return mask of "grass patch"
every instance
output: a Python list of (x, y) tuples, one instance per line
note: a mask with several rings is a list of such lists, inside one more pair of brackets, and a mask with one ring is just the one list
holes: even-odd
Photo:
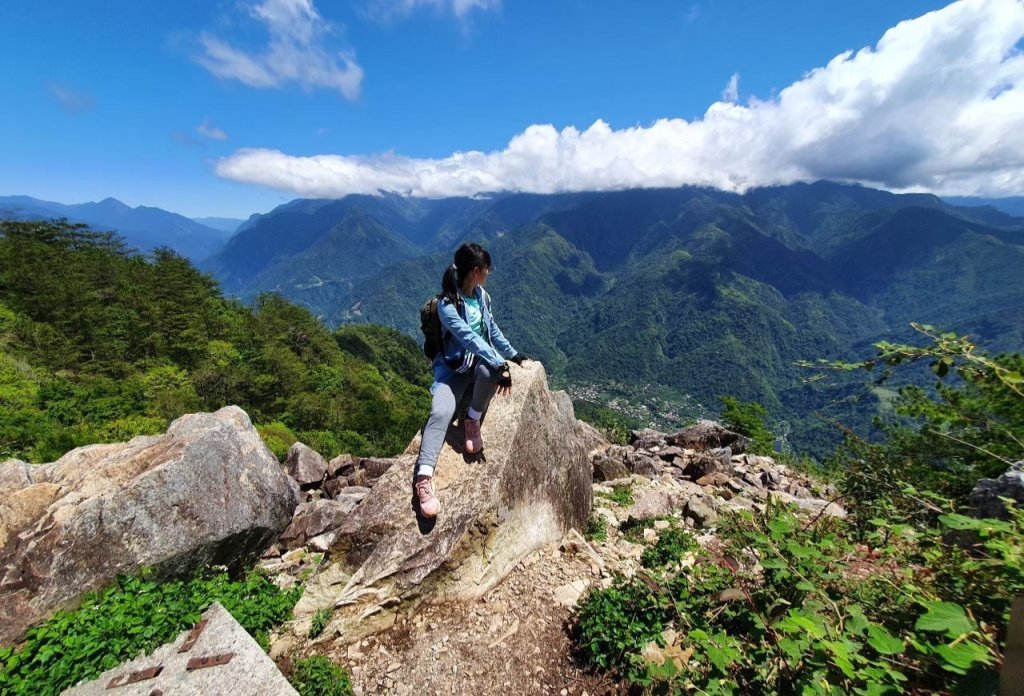
[(611, 493), (600, 491), (596, 493), (597, 496), (608, 500), (623, 507), (632, 505), (634, 502), (634, 498), (632, 490), (632, 483), (613, 486)]
[(586, 540), (602, 542), (607, 540), (607, 533), (608, 521), (601, 515), (595, 514), (591, 514), (588, 520), (584, 536)]
[(331, 662), (328, 658), (321, 656), (313, 656), (309, 658), (296, 660), (294, 664), (294, 671), (290, 679), (292, 686), (299, 692), (300, 696), (351, 696), (352, 690), (350, 678), (345, 670)]

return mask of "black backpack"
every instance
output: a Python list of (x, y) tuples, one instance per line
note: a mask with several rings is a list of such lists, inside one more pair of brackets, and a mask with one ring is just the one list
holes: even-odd
[(444, 344), (443, 334), (438, 312), (438, 304), (443, 295), (439, 294), (432, 297), (425, 302), (420, 310), (421, 328), (424, 337), (423, 352), (428, 359), (433, 360), (436, 355), (443, 350)]

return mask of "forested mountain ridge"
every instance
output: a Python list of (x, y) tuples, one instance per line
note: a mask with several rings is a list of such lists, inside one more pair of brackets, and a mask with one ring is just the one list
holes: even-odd
[(108, 198), (98, 202), (68, 205), (22, 196), (0, 196), (0, 219), (25, 220), (47, 220), (57, 218), (65, 218), (72, 222), (88, 224), (94, 229), (116, 232), (128, 246), (147, 253), (158, 247), (167, 247), (196, 262), (212, 255), (220, 249), (231, 235), (231, 231), (217, 227), (205, 225), (198, 221), (159, 208), (142, 206), (133, 208), (114, 198)]
[[(549, 195), (502, 194), (491, 199), (426, 200), (357, 196), (335, 201), (297, 201), (241, 230), (232, 241), (242, 255), (249, 240), (262, 250), (265, 270), (240, 284), (244, 263), (228, 248), (213, 269), (231, 293), (273, 289), (307, 306), (330, 324), (378, 322), (416, 336), (419, 304), (436, 290), (454, 245), (473, 238), (492, 251), (496, 269), (489, 282), (498, 319), (515, 345), (549, 363), (556, 383), (566, 386), (621, 384), (690, 402), (690, 416), (716, 411), (725, 393), (766, 404), (776, 418), (802, 423), (848, 417), (831, 409), (838, 395), (802, 385), (798, 359), (842, 358), (884, 336), (906, 337), (912, 320), (972, 333), (995, 351), (1018, 350), (1024, 327), (1024, 221), (987, 208), (956, 208), (929, 194), (904, 195), (823, 181), (751, 190), (744, 195), (697, 187)], [(355, 208), (374, 221), (378, 245), (347, 246), (327, 232)], [(388, 251), (384, 229), (409, 243), (401, 252)], [(865, 423), (873, 408), (860, 406), (856, 418)]]
[(63, 222), (22, 222), (0, 221), (0, 461), (12, 456), (31, 461), (51, 461), (78, 445), (122, 440), (163, 431), (173, 418), (198, 410), (212, 411), (231, 403), (245, 409), (268, 444), (280, 457), (297, 438), (329, 456), (339, 453), (392, 454), (402, 449), (421, 425), (429, 406), (429, 373), (416, 343), (386, 327), (345, 327), (332, 334), (305, 309), (274, 295), (263, 295), (252, 308), (224, 298), (215, 281), (169, 250), (157, 250), (151, 258), (129, 253), (115, 236)]

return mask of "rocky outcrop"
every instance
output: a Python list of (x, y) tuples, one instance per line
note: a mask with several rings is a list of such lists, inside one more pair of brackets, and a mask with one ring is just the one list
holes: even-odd
[[(417, 441), (401, 456), (391, 460), (374, 460), (364, 471), (381, 474), (379, 480), (337, 528), (329, 559), (310, 580), (295, 613), (300, 619), (295, 632), (302, 635), (310, 616), (319, 609), (335, 608), (334, 618), (324, 635), (356, 635), (374, 630), (395, 617), (388, 609), (404, 602), (477, 598), (504, 577), (518, 561), (533, 550), (560, 539), (569, 529), (584, 529), (591, 506), (591, 451), (603, 444), (592, 429), (575, 420), (570, 400), (561, 393), (550, 393), (542, 364), (528, 361), (524, 367), (512, 366), (514, 386), (511, 395), (494, 397), (483, 425), (486, 460), (465, 456), (446, 445), (439, 460), (433, 481), (443, 509), (434, 523), (417, 518), (412, 505), (412, 480)], [(448, 442), (459, 442), (458, 432)]]
[(1018, 507), (1024, 506), (1024, 461), (1018, 461), (1010, 466), (1007, 471), (995, 479), (983, 479), (979, 480), (969, 495), (969, 501), (975, 516), (983, 518), (1005, 518), (1007, 514), (1006, 504), (999, 498), (1008, 498), (1015, 501)]
[(109, 584), (117, 575), (137, 573), (143, 567), (153, 568), (158, 576), (181, 576), (210, 563), (238, 567), (254, 562), (290, 522), (296, 502), (285, 473), (259, 437), (244, 410), (230, 406), (211, 414), (191, 414), (174, 421), (165, 435), (137, 437), (126, 443), (88, 446), (71, 451), (52, 464), (30, 465), (11, 459), (0, 466), (0, 644), (10, 644), (28, 627), (57, 609), (74, 604), (81, 595)]
[[(632, 432), (630, 446), (613, 445), (592, 456), (596, 480), (607, 481), (628, 471), (631, 475), (663, 481), (665, 485), (648, 491), (623, 514), (628, 523), (673, 515), (678, 512), (686, 524), (700, 528), (717, 526), (722, 510), (762, 510), (768, 501), (783, 502), (815, 515), (845, 516), (845, 512), (839, 505), (822, 497), (833, 494), (811, 478), (788, 468), (769, 457), (743, 453), (748, 445), (746, 438), (711, 421), (701, 421), (674, 434), (666, 434), (650, 428)], [(596, 491), (610, 493), (612, 489), (595, 484)], [(629, 483), (621, 479), (610, 483)]]

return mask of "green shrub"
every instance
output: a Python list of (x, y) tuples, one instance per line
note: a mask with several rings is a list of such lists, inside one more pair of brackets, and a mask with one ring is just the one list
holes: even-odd
[(103, 591), (87, 594), (77, 610), (59, 612), (42, 624), (29, 629), (24, 642), (16, 648), (0, 648), (0, 694), (46, 696), (58, 693), (84, 679), (91, 679), (125, 661), (149, 652), (173, 639), (183, 630), (196, 623), (212, 602), (217, 601), (266, 649), (268, 630), (288, 619), (302, 589), (284, 592), (262, 575), (253, 572), (240, 581), (231, 581), (226, 573), (204, 573), (186, 581), (156, 582), (140, 578), (119, 578), (115, 584)]
[(632, 490), (632, 484), (613, 485), (611, 493), (603, 492), (596, 493), (597, 496), (607, 499), (623, 507), (632, 505), (634, 501)]
[(689, 552), (696, 550), (698, 545), (693, 536), (685, 530), (676, 526), (658, 532), (658, 540), (655, 544), (646, 548), (641, 556), (641, 563), (644, 567), (652, 569), (659, 568), (680, 560)]
[(313, 617), (308, 635), (309, 638), (315, 638), (321, 635), (326, 627), (332, 615), (332, 611), (329, 609), (323, 609), (316, 612)]
[(294, 664), (294, 671), (290, 679), (291, 683), (301, 696), (351, 696), (352, 690), (350, 679), (346, 671), (331, 662), (328, 658), (321, 656), (313, 656), (309, 658), (296, 660)]
[(588, 520), (584, 536), (588, 540), (602, 542), (607, 539), (607, 533), (608, 521), (601, 515), (595, 514), (591, 514)]
[(639, 419), (633, 418), (609, 408), (584, 400), (573, 400), (575, 417), (588, 423), (596, 428), (612, 443), (622, 445), (628, 444), (631, 430), (644, 427)]
[(267, 424), (258, 424), (255, 426), (262, 440), (276, 457), (283, 462), (287, 455), (289, 448), (299, 439), (284, 423), (276, 422)]

